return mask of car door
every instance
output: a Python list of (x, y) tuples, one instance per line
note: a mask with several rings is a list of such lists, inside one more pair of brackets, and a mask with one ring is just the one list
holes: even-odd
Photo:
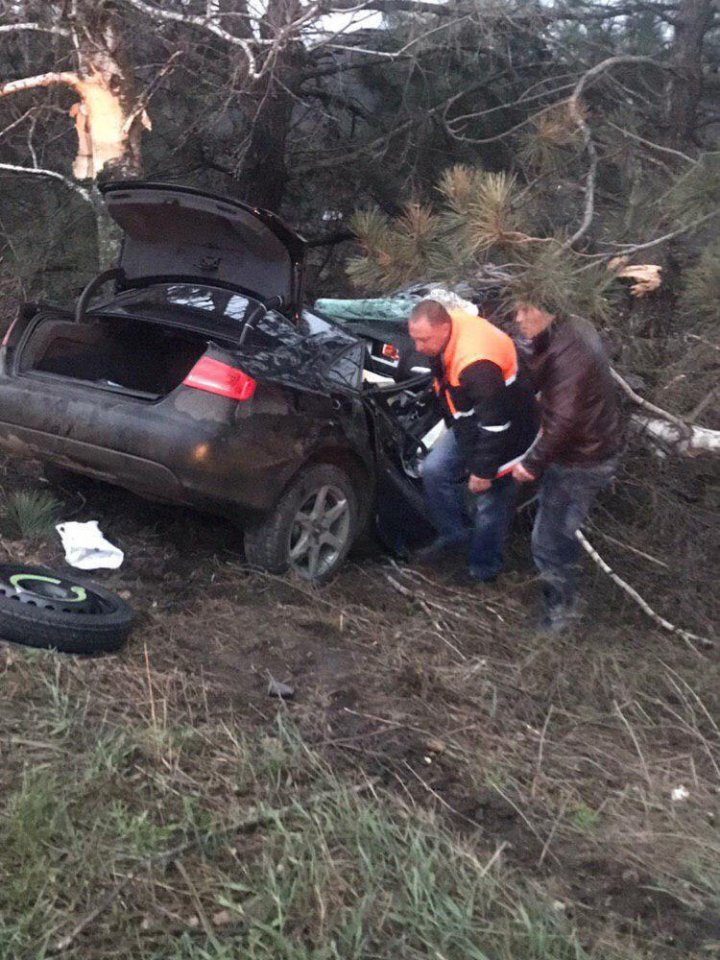
[(378, 536), (388, 549), (399, 555), (405, 555), (430, 540), (435, 535), (425, 507), (421, 481), (422, 461), (445, 428), (427, 377), (417, 377), (410, 384), (366, 387), (364, 401), (372, 426), (376, 466), (377, 488), (376, 525)]

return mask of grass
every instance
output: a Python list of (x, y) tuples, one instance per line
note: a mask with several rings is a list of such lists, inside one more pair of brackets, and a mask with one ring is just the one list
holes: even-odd
[[(124, 499), (108, 505), (105, 492), (90, 506), (94, 514), (111, 517), (130, 546), (127, 565), (106, 577), (111, 589), (127, 589), (143, 618), (120, 656), (83, 659), (0, 646), (0, 960), (44, 960), (69, 937), (59, 955), (70, 960), (461, 960), (695, 960), (714, 955), (720, 923), (720, 807), (720, 667), (715, 657), (656, 630), (598, 574), (586, 572), (591, 609), (586, 626), (571, 636), (539, 639), (524, 626), (536, 586), (515, 563), (501, 588), (480, 592), (457, 591), (412, 568), (394, 567), (391, 576), (415, 594), (412, 600), (392, 589), (379, 559), (354, 565), (321, 591), (296, 581), (248, 572), (217, 547), (218, 527), (193, 526), (192, 552), (187, 550), (187, 522)], [(698, 513), (692, 538), (677, 524), (655, 522), (656, 504), (644, 527), (601, 518), (616, 540), (684, 566), (679, 579), (697, 588), (672, 592), (674, 572), (629, 552), (611, 556), (614, 565), (673, 618), (702, 634), (712, 632), (715, 596), (701, 588), (713, 573), (704, 559), (710, 527)], [(289, 707), (266, 699), (266, 674), (292, 677), (299, 695)], [(34, 549), (31, 562), (48, 562), (49, 544)], [(688, 796), (672, 799), (679, 784)]]
[(60, 506), (59, 501), (47, 491), (14, 491), (7, 497), (5, 507), (5, 521), (11, 537), (33, 542), (48, 538), (53, 534)]
[(413, 807), (365, 776), (341, 778), (282, 715), (273, 729), (241, 733), (235, 724), (186, 726), (182, 712), (197, 695), (186, 688), (172, 706), (172, 691), (166, 688), (167, 721), (161, 729), (153, 728), (146, 704), (121, 707), (120, 713), (91, 723), (81, 668), (46, 655), (17, 653), (1, 678), (7, 714), (9, 691), (21, 690), (33, 739), (9, 730), (9, 742), (36, 759), (32, 766), (18, 762), (6, 769), (0, 833), (0, 958), (43, 958), (120, 883), (120, 890), (72, 945), (78, 956), (194, 960), (242, 957), (247, 960), (516, 960), (587, 960), (572, 923), (549, 900), (532, 888), (489, 846), (460, 838), (429, 813)]

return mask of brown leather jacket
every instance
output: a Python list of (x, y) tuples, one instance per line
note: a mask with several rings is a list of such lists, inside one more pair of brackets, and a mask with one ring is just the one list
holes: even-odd
[(568, 466), (594, 466), (620, 453), (623, 441), (623, 428), (617, 394), (608, 359), (598, 333), (590, 323), (579, 318), (556, 318), (549, 328), (532, 340), (525, 357), (541, 401), (542, 435), (523, 460), (523, 466), (537, 477), (553, 462)]

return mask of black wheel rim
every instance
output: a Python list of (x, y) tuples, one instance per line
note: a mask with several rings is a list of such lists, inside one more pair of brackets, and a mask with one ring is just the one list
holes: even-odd
[(65, 614), (82, 616), (107, 614), (115, 609), (113, 605), (87, 586), (56, 575), (50, 571), (4, 565), (0, 565), (0, 597), (29, 606)]

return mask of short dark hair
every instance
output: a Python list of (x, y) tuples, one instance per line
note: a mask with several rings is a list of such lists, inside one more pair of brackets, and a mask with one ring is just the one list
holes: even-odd
[(452, 320), (451, 316), (445, 307), (437, 301), (430, 299), (425, 299), (414, 306), (409, 317), (409, 322), (423, 318), (428, 320), (431, 325), (451, 324)]

